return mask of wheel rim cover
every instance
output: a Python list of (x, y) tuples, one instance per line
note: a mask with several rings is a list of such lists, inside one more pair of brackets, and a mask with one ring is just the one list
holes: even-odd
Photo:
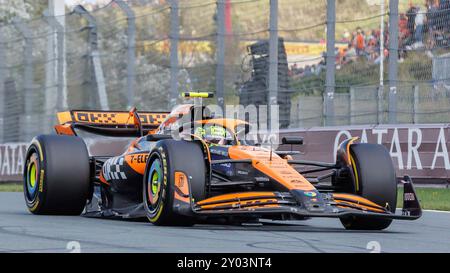
[(38, 179), (39, 167), (37, 160), (37, 156), (36, 154), (32, 154), (29, 161), (27, 168), (27, 184), (26, 182), (27, 188), (27, 193), (28, 197), (31, 201), (35, 196), (37, 192)]
[(160, 192), (163, 175), (162, 176), (162, 171), (161, 164), (159, 159), (155, 159), (152, 164), (150, 169), (147, 183), (147, 187), (148, 199), (153, 208), (154, 207), (155, 207), (159, 200), (160, 196)]

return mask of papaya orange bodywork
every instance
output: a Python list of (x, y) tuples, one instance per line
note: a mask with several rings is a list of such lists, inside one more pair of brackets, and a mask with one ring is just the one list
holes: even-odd
[(253, 198), (271, 198), (275, 197), (275, 193), (273, 192), (243, 192), (241, 193), (233, 193), (216, 196), (197, 202), (198, 205), (202, 205), (214, 203), (223, 202), (238, 201), (242, 199)]
[(142, 175), (143, 175), (145, 171), (146, 163), (148, 157), (148, 153), (136, 153), (134, 154), (129, 154), (124, 157), (127, 164), (136, 172)]
[(73, 120), (72, 119), (71, 112), (70, 111), (66, 111), (64, 112), (59, 112), (57, 113), (57, 117), (59, 124), (64, 124), (69, 122)]
[[(81, 123), (85, 123), (97, 125), (108, 124), (113, 124), (122, 125), (133, 124), (133, 120), (129, 118), (131, 117), (129, 112), (109, 111), (67, 111), (63, 112), (58, 112), (57, 116), (59, 124), (65, 124), (70, 122)], [(155, 112), (139, 112), (140, 119), (143, 125), (153, 125), (157, 126), (163, 122), (169, 114), (161, 111), (161, 113)]]
[(335, 198), (335, 201), (337, 201), (336, 199), (342, 198), (344, 199), (351, 200), (356, 203), (359, 204), (363, 204), (361, 205), (367, 204), (367, 205), (382, 209), (383, 209), (383, 207), (371, 201), (360, 196), (355, 195), (351, 194), (339, 193), (333, 193), (333, 197)]
[(243, 159), (252, 159), (252, 166), (263, 173), (276, 180), (289, 190), (296, 189), (306, 191), (316, 190), (315, 188), (311, 183), (295, 170), (292, 166), (288, 164), (286, 160), (274, 153), (272, 153), (272, 157), (270, 159), (270, 151), (261, 148), (257, 148), (250, 146), (235, 146), (228, 148), (229, 158), (238, 160)]
[(215, 204), (207, 205), (201, 205), (200, 208), (205, 210), (210, 209), (218, 209), (230, 207), (234, 208), (238, 208), (242, 206), (249, 207), (249, 205), (252, 207), (258, 207), (268, 205), (272, 205), (277, 204), (277, 199), (255, 199), (253, 200), (241, 201), (231, 202), (227, 202)]
[[(347, 207), (349, 206), (356, 207), (358, 207), (363, 210), (376, 212), (383, 213), (386, 211), (382, 209), (377, 209), (372, 207), (366, 206), (359, 204), (357, 204), (349, 202), (337, 200), (335, 200), (338, 205), (338, 207), (345, 208), (349, 208)], [(348, 206), (344, 206), (347, 205), (349, 205)]]
[(175, 172), (175, 179), (174, 183), (175, 187), (181, 192), (175, 191), (174, 195), (176, 199), (186, 203), (189, 203), (189, 193), (189, 188), (188, 181), (186, 175), (182, 172)]
[(57, 134), (62, 135), (70, 135), (74, 136), (76, 135), (71, 124), (65, 124), (63, 125), (55, 125), (54, 127)]
[(107, 185), (110, 185), (106, 180), (103, 175), (103, 172), (100, 172), (99, 179), (101, 182)]

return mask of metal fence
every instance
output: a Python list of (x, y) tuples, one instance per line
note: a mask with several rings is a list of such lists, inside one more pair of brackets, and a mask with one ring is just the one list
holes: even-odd
[(53, 16), (48, 12), (37, 18), (29, 20), (14, 18), (11, 24), (0, 25), (0, 142), (29, 141), (35, 134), (52, 132), (56, 111), (79, 108), (123, 110), (134, 105), (143, 110), (168, 110), (179, 102), (179, 92), (197, 90), (215, 91), (215, 101), (220, 105), (255, 102), (280, 105), (280, 119), (283, 126), (292, 128), (333, 125), (398, 123), (450, 123), (450, 0), (426, 1), (411, 1), (411, 6), (401, 1), (322, 0), (312, 1), (284, 0), (223, 0), (123, 1), (115, 0), (105, 6), (88, 9), (80, 5), (62, 16)]

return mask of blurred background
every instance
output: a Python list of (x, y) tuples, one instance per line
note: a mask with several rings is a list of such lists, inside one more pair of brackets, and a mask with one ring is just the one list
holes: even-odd
[(150, 0), (116, 1), (94, 0), (87, 1), (65, 0), (0, 0), (0, 143), (28, 141), (37, 134), (51, 132), (55, 121), (55, 112), (68, 109), (84, 109), (125, 110), (135, 105), (139, 110), (168, 111), (179, 101), (179, 93), (186, 91), (212, 91), (217, 96), (208, 103), (255, 105), (280, 104), (280, 126), (291, 129), (321, 126), (337, 126), (366, 124), (397, 124), (450, 123), (450, 0), (319, 0), (311, 1), (289, 0)]

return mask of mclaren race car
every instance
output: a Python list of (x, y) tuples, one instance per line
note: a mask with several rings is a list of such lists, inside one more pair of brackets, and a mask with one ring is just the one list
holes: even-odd
[[(127, 111), (116, 112), (75, 110), (57, 113), (59, 124), (55, 126), (56, 135), (39, 135), (33, 139), (27, 151), (24, 172), (24, 192), (26, 204), (32, 214), (81, 215), (91, 217), (145, 219), (156, 225), (192, 225), (196, 223), (212, 221), (239, 223), (261, 219), (284, 220), (300, 220), (315, 217), (326, 217), (339, 218), (346, 229), (381, 230), (387, 228), (394, 219), (411, 220), (418, 219), (422, 213), (411, 179), (405, 176), (400, 182), (404, 186), (402, 213), (396, 213), (398, 183), (389, 153), (383, 145), (360, 143), (354, 138), (342, 141), (335, 157), (335, 163), (319, 162), (293, 159), (294, 151), (279, 151), (247, 141), (245, 136), (250, 130), (249, 124), (242, 120), (221, 118), (214, 115), (204, 107), (190, 104), (176, 106), (171, 113)], [(133, 137), (125, 151), (114, 156), (98, 156), (90, 155), (84, 140), (78, 135), (82, 131), (110, 137)], [(281, 144), (301, 145), (304, 140), (294, 137), (284, 137)], [(184, 93), (188, 97), (210, 97), (210, 93)], [(174, 129), (180, 137), (174, 137)]]

